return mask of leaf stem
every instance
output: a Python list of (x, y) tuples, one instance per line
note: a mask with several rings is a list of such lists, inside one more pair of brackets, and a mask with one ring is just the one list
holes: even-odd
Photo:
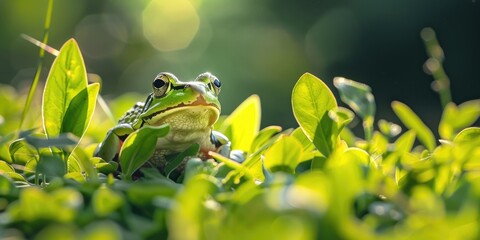
[[(44, 48), (40, 48), (39, 53), (39, 61), (35, 74), (34, 78), (29, 90), (25, 105), (20, 121), (19, 128), (19, 132), (21, 129), (32, 102), (35, 91), (37, 87), (41, 72), (43, 59), (45, 54), (45, 50)], [(43, 39), (42, 43), (46, 45), (48, 41), (51, 20), (53, 5), (53, 0), (48, 0), (47, 11), (45, 20), (44, 25), (44, 32)]]

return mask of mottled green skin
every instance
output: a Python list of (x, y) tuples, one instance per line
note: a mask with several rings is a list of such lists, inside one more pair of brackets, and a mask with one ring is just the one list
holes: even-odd
[(145, 103), (140, 102), (135, 104), (119, 121), (118, 125), (111, 129), (107, 134), (107, 136), (97, 150), (96, 155), (108, 160), (115, 159), (120, 149), (121, 143), (130, 133), (146, 125), (153, 125), (158, 126), (164, 124), (170, 124), (170, 133), (165, 137), (159, 138), (157, 142), (157, 149), (149, 164), (161, 169), (166, 165), (165, 156), (169, 154), (183, 151), (194, 143), (199, 143), (201, 151), (200, 157), (206, 157), (207, 151), (218, 151), (220, 146), (228, 144), (228, 140), (222, 134), (212, 131), (213, 125), (218, 119), (220, 112), (220, 105), (218, 98), (219, 86), (214, 85), (214, 80), (218, 81), (215, 76), (209, 73), (200, 74), (194, 81), (186, 82), (179, 81), (172, 73), (160, 73), (156, 79), (161, 78), (166, 82), (168, 87), (156, 88), (154, 83), (154, 91), (148, 97)]

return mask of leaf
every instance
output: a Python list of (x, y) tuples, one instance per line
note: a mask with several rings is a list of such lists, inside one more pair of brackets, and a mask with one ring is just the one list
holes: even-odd
[(13, 172), (15, 172), (14, 168), (9, 164), (6, 162), (2, 160), (0, 160), (0, 173)]
[(130, 179), (132, 174), (144, 164), (148, 161), (153, 154), (155, 150), (156, 145), (158, 137), (163, 137), (167, 135), (170, 129), (169, 125), (163, 125), (159, 126), (145, 126), (136, 131), (132, 132), (125, 140), (122, 146), (119, 157), (120, 161), (120, 165), (122, 170), (122, 176), (127, 179)]
[(53, 63), (46, 82), (43, 97), (42, 114), (43, 112), (43, 125), (48, 138), (57, 136), (61, 133), (70, 132), (76, 136), (81, 138), (89, 122), (94, 109), (96, 96), (98, 94), (99, 84), (93, 84), (87, 87), (87, 78), (86, 71), (82, 56), (77, 43), (74, 39), (69, 39), (62, 47), (58, 56)]
[(168, 162), (166, 166), (165, 167), (165, 172), (167, 177), (169, 177), (172, 172), (178, 167), (179, 167), (181, 163), (185, 160), (186, 157), (191, 156), (196, 156), (198, 153), (200, 148), (199, 144), (194, 144), (188, 148), (184, 151), (178, 154), (172, 161)]
[[(70, 155), (68, 159), (68, 163), (72, 162), (72, 161), (76, 162), (79, 166), (80, 170), (80, 172), (86, 175), (87, 179), (92, 180), (97, 180), (97, 175), (98, 175), (97, 171), (89, 157), (85, 152), (83, 148), (75, 148), (75, 150)], [(68, 168), (68, 172), (72, 172), (72, 169)]]
[(464, 143), (462, 142), (471, 143), (479, 143), (480, 141), (480, 128), (478, 127), (471, 127), (463, 130), (455, 136), (454, 141), (456, 143)]
[(460, 130), (471, 125), (479, 118), (480, 114), (480, 100), (478, 99), (476, 100), (468, 101), (461, 104), (457, 107), (452, 101), (445, 106), (439, 126), (439, 132), (440, 136), (444, 139), (452, 140), (455, 134)]
[(41, 148), (52, 147), (54, 146), (59, 148), (63, 148), (75, 146), (79, 140), (76, 136), (70, 133), (62, 133), (54, 137), (46, 139), (45, 140), (44, 136), (38, 137), (31, 135), (25, 137), (26, 142), (34, 147), (38, 149)]
[[(63, 120), (62, 128), (63, 132), (69, 132), (74, 133), (77, 137), (81, 137), (87, 128), (89, 124), (95, 108), (96, 99), (99, 91), (99, 83), (95, 83), (88, 86), (77, 94), (71, 101), (66, 111), (65, 116)], [(80, 122), (77, 120), (81, 120)]]
[(108, 188), (104, 187), (105, 188), (100, 188), (93, 194), (92, 199), (92, 206), (94, 211), (97, 216), (101, 217), (105, 217), (117, 211), (121, 207), (123, 206), (125, 202), (122, 196), (114, 191)]
[(274, 135), (280, 132), (281, 132), (282, 128), (279, 126), (269, 126), (261, 130), (255, 138), (251, 146), (250, 153), (252, 153), (259, 149), (261, 147), (268, 142), (269, 139)]
[(271, 172), (281, 171), (293, 174), (295, 171), (295, 169), (302, 158), (303, 152), (303, 148), (300, 142), (293, 136), (282, 136), (265, 152), (264, 163), (265, 168)]
[(31, 160), (38, 160), (39, 156), (38, 157), (38, 153), (35, 148), (34, 148), (25, 141), (25, 139), (18, 139), (11, 143), (9, 150), (13, 163), (24, 165)]
[(364, 119), (369, 118), (374, 118), (375, 113), (376, 109), (374, 97), (369, 86), (368, 85), (351, 80), (341, 77), (335, 77), (333, 81), (334, 81), (334, 85), (338, 90), (340, 94), (342, 101), (348, 105), (360, 116)]
[(65, 163), (63, 160), (56, 156), (49, 156), (41, 155), (39, 161), (37, 165), (36, 170), (38, 173), (42, 173), (47, 176), (50, 177), (62, 177), (65, 175), (66, 171)]
[(400, 126), (394, 123), (386, 121), (387, 120), (380, 119), (377, 124), (378, 124), (378, 127), (381, 132), (388, 137), (394, 137), (398, 135), (401, 131), (402, 130)]
[(313, 143), (322, 154), (326, 156), (330, 155), (339, 133), (335, 128), (337, 124), (328, 115), (329, 111), (337, 107), (336, 101), (331, 91), (320, 79), (309, 73), (305, 73), (300, 78), (295, 85), (292, 94), (292, 105), (294, 116), (305, 134)]
[(261, 115), (260, 99), (259, 99), (258, 95), (252, 95), (239, 105), (224, 121), (218, 130), (222, 132), (231, 140), (232, 144), (232, 149), (239, 150), (246, 152), (250, 150), (255, 137), (258, 133), (260, 127)]
[(396, 140), (394, 145), (395, 147), (395, 152), (396, 152), (401, 155), (405, 154), (410, 152), (413, 146), (415, 139), (416, 135), (414, 131), (412, 130), (406, 132), (402, 135)]
[(405, 126), (410, 129), (415, 131), (419, 139), (430, 152), (436, 147), (435, 138), (432, 132), (412, 110), (406, 105), (397, 101), (392, 102), (392, 107), (395, 113)]

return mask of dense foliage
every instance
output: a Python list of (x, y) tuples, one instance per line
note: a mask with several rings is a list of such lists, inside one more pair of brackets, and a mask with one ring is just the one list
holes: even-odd
[[(194, 158), (188, 161), (183, 175), (179, 177), (165, 176), (153, 169), (140, 169), (144, 176), (132, 182), (131, 176), (151, 155), (157, 138), (168, 134), (168, 126), (142, 128), (129, 136), (122, 147), (119, 163), (93, 157), (94, 148), (112, 124), (107, 107), (95, 109), (96, 102), (104, 103), (98, 96), (99, 83), (88, 84), (87, 75), (80, 51), (74, 40), (69, 40), (62, 48), (51, 69), (43, 91), (42, 106), (34, 104), (27, 117), (21, 116), (26, 96), (6, 86), (1, 86), (0, 132), (0, 238), (72, 239), (101, 237), (105, 239), (271, 239), (388, 239), (419, 238), (478, 239), (480, 206), (480, 127), (471, 127), (480, 116), (480, 99), (458, 105), (447, 103), (437, 132), (442, 139), (436, 140), (434, 134), (410, 108), (401, 102), (392, 102), (392, 108), (407, 129), (402, 131), (399, 125), (383, 120), (375, 121), (375, 102), (369, 86), (343, 78), (336, 78), (334, 82), (342, 99), (353, 111), (340, 107), (329, 88), (319, 78), (307, 73), (300, 77), (292, 91), (292, 106), (299, 128), (282, 130), (278, 125), (260, 129), (260, 102), (257, 96), (248, 97), (232, 114), (220, 120), (215, 127), (229, 137), (233, 148), (246, 152), (246, 160), (241, 164), (213, 152), (213, 159), (206, 161)], [(111, 103), (113, 115), (117, 116), (134, 102), (126, 96)], [(353, 134), (350, 126), (356, 115), (362, 121), (364, 139)], [(19, 122), (32, 128), (25, 131), (16, 131)], [(173, 159), (168, 173), (180, 165)], [(181, 154), (193, 153), (199, 149), (193, 147)], [(35, 114), (40, 108), (42, 118)]]

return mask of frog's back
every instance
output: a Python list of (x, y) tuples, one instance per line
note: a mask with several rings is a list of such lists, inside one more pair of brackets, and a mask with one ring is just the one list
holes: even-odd
[(119, 119), (118, 123), (121, 124), (123, 123), (132, 124), (137, 120), (139, 116), (142, 112), (144, 108), (145, 103), (143, 102), (138, 102), (130, 109)]

